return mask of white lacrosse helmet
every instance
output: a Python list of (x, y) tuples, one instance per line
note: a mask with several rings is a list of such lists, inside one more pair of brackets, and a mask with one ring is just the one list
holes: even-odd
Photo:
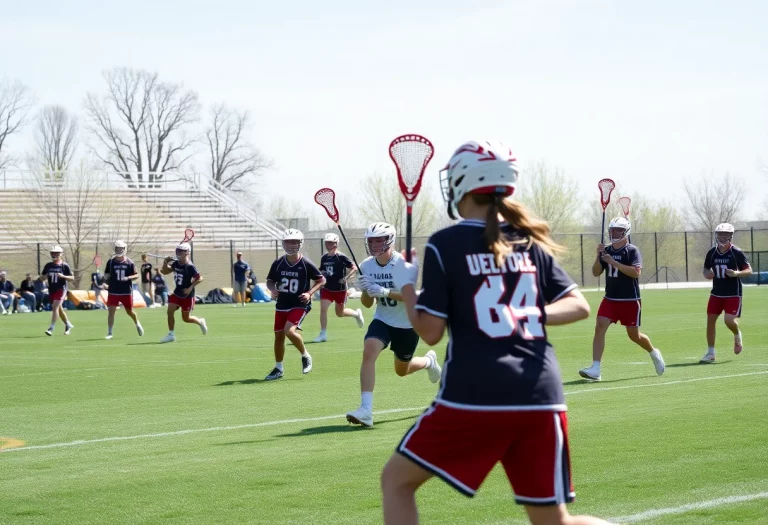
[(339, 238), (337, 234), (333, 233), (326, 233), (324, 237), (324, 242), (330, 242), (338, 244), (339, 242)]
[(185, 242), (178, 245), (177, 244), (176, 251), (177, 255), (180, 255), (179, 251), (183, 254), (189, 254), (191, 251), (191, 247), (189, 243)]
[[(396, 239), (396, 228), (388, 223), (380, 222), (370, 224), (365, 233), (366, 245), (366, 250), (369, 255), (377, 257), (393, 246)], [(371, 245), (371, 239), (383, 238), (386, 240), (381, 248), (382, 249), (372, 250)]]
[(120, 240), (116, 240), (114, 246), (114, 251), (115, 255), (120, 256), (126, 255), (125, 254), (127, 249), (127, 245), (124, 241)]
[[(293, 255), (297, 254), (300, 250), (303, 244), (304, 238), (303, 234), (300, 230), (291, 228), (286, 231), (285, 232), (282, 239), (283, 248), (284, 252), (288, 255)], [(298, 247), (294, 248), (287, 248), (286, 241), (298, 241)]]
[[(631, 224), (628, 218), (622, 217), (616, 217), (610, 221), (608, 228), (608, 236), (611, 243), (618, 243), (629, 236), (631, 231)], [(611, 229), (620, 229), (624, 231), (621, 236), (615, 239), (611, 234)]]
[(64, 253), (64, 250), (58, 245), (54, 245), (50, 250), (50, 255), (52, 259), (56, 259)]
[(456, 206), (466, 194), (472, 193), (508, 196), (513, 194), (519, 177), (519, 172), (514, 155), (510, 148), (497, 141), (469, 141), (460, 146), (453, 154), (445, 168), (440, 173), (440, 181), (443, 197), (447, 205), (449, 216), (455, 220)]
[(718, 246), (724, 247), (731, 243), (734, 235), (735, 229), (733, 225), (729, 223), (722, 223), (717, 225), (715, 229), (715, 233), (716, 241)]

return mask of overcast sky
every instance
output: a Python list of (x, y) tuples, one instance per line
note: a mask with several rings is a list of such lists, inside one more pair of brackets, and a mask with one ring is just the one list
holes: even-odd
[[(253, 140), (277, 165), (266, 178), (268, 189), (309, 201), (320, 185), (355, 188), (355, 180), (373, 171), (392, 168), (386, 149), (391, 139), (402, 133), (421, 133), (433, 140), (437, 152), (428, 175), (434, 178), (454, 148), (467, 139), (501, 139), (510, 145), (522, 163), (541, 159), (581, 181), (585, 197), (597, 199), (596, 182), (610, 176), (630, 192), (677, 199), (685, 178), (734, 174), (751, 185), (746, 213), (758, 215), (768, 182), (760, 169), (768, 163), (768, 2), (763, 0), (533, 1), (390, 0), (385, 2), (335, 0), (278, 2), (210, 0), (105, 2), (85, 0), (20, 2), (0, 0), (0, 75), (23, 81), (34, 91), (40, 104), (60, 104), (81, 115), (85, 92), (104, 92), (103, 70), (118, 66), (148, 69), (199, 92), (203, 105), (219, 102), (251, 110), (254, 117)], [(20, 148), (28, 142), (28, 133), (9, 146)]]

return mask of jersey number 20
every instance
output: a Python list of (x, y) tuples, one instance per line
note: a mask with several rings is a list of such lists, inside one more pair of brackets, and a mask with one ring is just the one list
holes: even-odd
[(278, 291), (282, 292), (297, 293), (299, 286), (298, 279), (290, 279), (283, 277), (278, 288)]
[(500, 302), (506, 291), (504, 277), (500, 275), (493, 275), (488, 277), (475, 294), (474, 302), (479, 328), (491, 338), (501, 338), (511, 336), (519, 326), (521, 331), (520, 335), (525, 339), (530, 340), (544, 337), (544, 331), (541, 321), (542, 312), (538, 306), (538, 292), (535, 273), (521, 273), (508, 305)]

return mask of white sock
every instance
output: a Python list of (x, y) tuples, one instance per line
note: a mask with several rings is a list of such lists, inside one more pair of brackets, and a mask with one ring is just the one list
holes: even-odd
[(109, 327), (108, 328), (108, 335), (112, 335), (113, 331), (113, 328)]
[(283, 363), (281, 362), (276, 362), (275, 367), (276, 368), (282, 372), (283, 370)]
[(309, 357), (309, 353), (308, 353), (305, 348), (305, 350), (301, 354), (302, 357)]
[(598, 371), (600, 368), (600, 361), (593, 361), (592, 366), (592, 368), (596, 368)]
[(372, 407), (373, 396), (373, 392), (362, 392), (361, 395), (361, 407), (371, 409)]
[(169, 333), (169, 335), (174, 335), (174, 330), (170, 330)]
[(737, 335), (735, 335), (735, 340), (739, 341), (740, 342), (742, 338), (742, 334), (740, 330), (739, 331)]
[(715, 347), (708, 347), (708, 354), (711, 355), (715, 355)]
[(651, 358), (652, 357), (656, 356), (657, 357), (661, 356), (661, 354), (659, 350), (654, 348), (650, 354)]
[(52, 331), (54, 330), (55, 326), (55, 324), (52, 324), (49, 326), (49, 330)]

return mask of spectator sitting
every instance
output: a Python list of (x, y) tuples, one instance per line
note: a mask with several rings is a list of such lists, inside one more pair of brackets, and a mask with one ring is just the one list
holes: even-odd
[(8, 312), (11, 307), (13, 301), (15, 289), (12, 282), (7, 279), (7, 273), (4, 271), (0, 271), (0, 310), (2, 310), (2, 315), (7, 315), (13, 312)]
[(31, 273), (27, 273), (25, 278), (21, 283), (19, 289), (17, 289), (18, 296), (14, 302), (14, 311), (18, 311), (18, 304), (19, 298), (23, 298), (30, 312), (37, 312), (37, 300), (34, 291), (34, 284)]
[(47, 280), (45, 276), (39, 275), (34, 281), (34, 292), (36, 299), (36, 305), (39, 311), (43, 309), (44, 305), (50, 303), (49, 298), (49, 293), (47, 285)]
[(91, 291), (93, 291), (95, 296), (95, 302), (97, 303), (101, 302), (101, 291), (107, 289), (107, 285), (104, 283), (104, 279), (100, 272), (98, 266), (91, 275)]
[(152, 278), (152, 282), (154, 285), (154, 291), (153, 304), (157, 296), (161, 297), (162, 306), (166, 306), (168, 299), (168, 292), (166, 284), (162, 275), (160, 271), (160, 267), (155, 269), (156, 274)]
[(258, 284), (256, 275), (252, 269), (249, 272), (247, 282), (247, 290), (246, 295), (251, 298), (251, 303), (253, 300), (253, 290)]

